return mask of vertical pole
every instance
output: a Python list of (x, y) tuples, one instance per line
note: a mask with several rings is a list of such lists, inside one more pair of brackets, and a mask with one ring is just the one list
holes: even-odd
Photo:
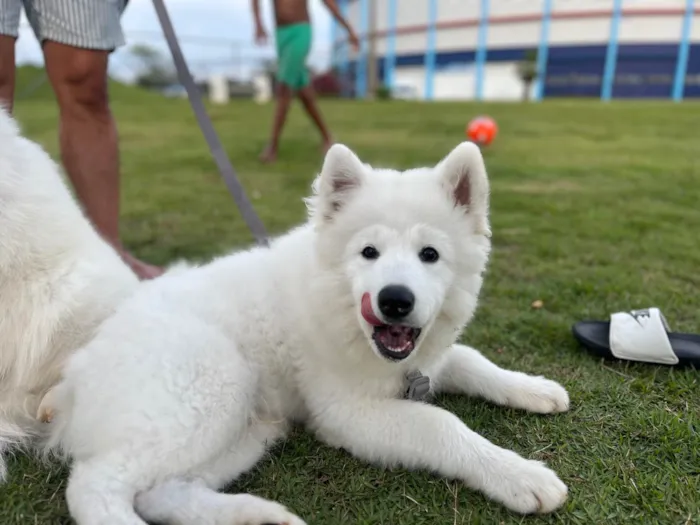
[(396, 30), (397, 8), (398, 0), (388, 0), (387, 34), (384, 68), (385, 75), (384, 82), (385, 86), (391, 90), (394, 86), (395, 52), (396, 48)]
[(434, 94), (434, 81), (436, 58), (435, 54), (436, 40), (436, 29), (438, 7), (437, 0), (428, 0), (428, 15), (427, 42), (424, 62), (425, 76), (425, 100), (433, 100)]
[(544, 97), (544, 89), (545, 91), (549, 46), (549, 38), (551, 18), (552, 8), (552, 0), (543, 0), (543, 11), (542, 15), (540, 37), (537, 59), (537, 74), (535, 100), (540, 102)]
[(487, 43), (489, 16), (489, 0), (481, 0), (480, 18), (479, 21), (477, 46), (475, 60), (476, 64), (475, 73), (475, 89), (476, 99), (480, 101), (483, 100), (484, 82), (484, 73), (487, 54)]
[(367, 66), (368, 70), (367, 74), (368, 94), (373, 99), (377, 92), (378, 68), (376, 46), (376, 32), (377, 4), (376, 0), (369, 0), (369, 19), (367, 35), (368, 37), (368, 51)]
[(682, 101), (684, 96), (685, 81), (689, 51), (689, 43), (694, 11), (694, 0), (686, 0), (686, 3), (679, 46), (672, 96), (673, 99), (676, 103)]
[(612, 98), (612, 94), (617, 61), (618, 49), (619, 28), (622, 17), (622, 8), (623, 0), (614, 0), (609, 39), (606, 55), (601, 91), (601, 100), (608, 101)]
[(331, 51), (330, 64), (331, 62), (331, 69), (335, 68), (338, 63), (339, 59), (339, 55), (337, 43), (337, 22), (334, 17), (331, 17), (330, 33)]
[[(350, 70), (349, 57), (349, 44), (347, 40), (347, 34), (342, 40), (343, 43), (339, 47), (339, 71), (341, 79), (341, 93), (343, 97), (348, 97), (348, 78)], [(339, 0), (339, 5), (342, 16), (347, 17), (347, 6), (348, 8), (347, 0)]]
[(370, 0), (360, 0), (360, 31), (361, 39), (359, 55), (356, 61), (356, 97), (365, 98), (367, 90), (367, 58), (368, 44), (369, 14)]

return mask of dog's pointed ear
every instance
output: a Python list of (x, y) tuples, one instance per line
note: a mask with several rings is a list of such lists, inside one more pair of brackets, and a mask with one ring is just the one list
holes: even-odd
[(359, 158), (347, 147), (341, 144), (333, 144), (326, 154), (320, 175), (315, 186), (315, 191), (321, 208), (323, 219), (330, 219), (334, 213), (338, 211), (352, 192), (361, 186), (365, 170), (365, 167)]
[(471, 142), (463, 142), (453, 149), (436, 167), (442, 184), (447, 190), (457, 206), (464, 208), (465, 212), (474, 217), (480, 233), (490, 235), (490, 230), (488, 222), (489, 202), (489, 182), (483, 157), (478, 146)]

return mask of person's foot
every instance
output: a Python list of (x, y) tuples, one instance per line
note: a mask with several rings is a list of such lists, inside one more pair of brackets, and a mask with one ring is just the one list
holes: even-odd
[(272, 146), (267, 146), (259, 156), (259, 160), (263, 163), (268, 164), (276, 161), (277, 157), (277, 149)]
[(164, 273), (164, 269), (144, 262), (138, 259), (128, 252), (124, 251), (119, 251), (120, 255), (124, 261), (141, 280), (146, 280), (156, 278)]

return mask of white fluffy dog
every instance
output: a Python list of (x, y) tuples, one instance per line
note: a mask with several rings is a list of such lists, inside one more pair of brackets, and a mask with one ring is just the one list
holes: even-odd
[(40, 429), (34, 415), (45, 392), (59, 380), (62, 366), (66, 358), (91, 338), (98, 324), (111, 314), (119, 302), (136, 288), (138, 280), (112, 248), (100, 238), (83, 215), (63, 181), (58, 167), (38, 145), (20, 136), (17, 125), (0, 106), (0, 484), (7, 472), (2, 454), (13, 446), (30, 444)]
[[(304, 523), (282, 505), (245, 494), (229, 495), (216, 491), (255, 465), (269, 445), (284, 436), (290, 423), (303, 423), (323, 441), (368, 461), (429, 470), (457, 480), (520, 513), (548, 512), (560, 507), (567, 498), (567, 486), (545, 465), (496, 446), (472, 431), (457, 416), (421, 400), (427, 376), (434, 391), (481, 396), (495, 403), (541, 413), (567, 411), (569, 400), (566, 391), (553, 381), (499, 368), (474, 349), (454, 343), (474, 313), (490, 248), (488, 179), (478, 146), (463, 142), (435, 167), (400, 172), (369, 167), (341, 144), (330, 148), (309, 200), (310, 221), (274, 241), (271, 246), (235, 253), (199, 267), (143, 284), (99, 328), (97, 335), (67, 362), (62, 382), (47, 395), (40, 410), (53, 416), (50, 447), (68, 454), (74, 461), (67, 490), (69, 510), (79, 525), (144, 525), (144, 520), (178, 525), (203, 524), (251, 525)], [(95, 284), (95, 293), (103, 294), (105, 283)]]

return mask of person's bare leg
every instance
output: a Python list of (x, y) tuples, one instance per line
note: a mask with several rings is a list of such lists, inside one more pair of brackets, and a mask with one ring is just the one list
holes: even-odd
[(277, 96), (276, 105), (271, 138), (269, 143), (260, 156), (261, 161), (267, 163), (276, 161), (278, 146), (282, 131), (284, 127), (293, 95), (291, 88), (285, 85), (280, 83), (277, 90)]
[(302, 103), (307, 113), (314, 123), (321, 134), (323, 141), (323, 145), (324, 153), (328, 150), (333, 143), (332, 137), (321, 115), (320, 110), (317, 104), (315, 94), (311, 86), (307, 85), (298, 92), (298, 96)]
[(0, 35), (0, 104), (10, 112), (12, 112), (14, 99), (15, 81), (15, 47), (16, 37), (5, 35)]
[(54, 90), (60, 108), (60, 147), (63, 164), (88, 217), (98, 231), (120, 254), (138, 276), (142, 278), (151, 278), (161, 274), (161, 269), (138, 260), (126, 251), (121, 244), (119, 228), (120, 188), (119, 158), (117, 129), (108, 103), (107, 80), (108, 52), (82, 49), (46, 40), (43, 45), (47, 73)]

